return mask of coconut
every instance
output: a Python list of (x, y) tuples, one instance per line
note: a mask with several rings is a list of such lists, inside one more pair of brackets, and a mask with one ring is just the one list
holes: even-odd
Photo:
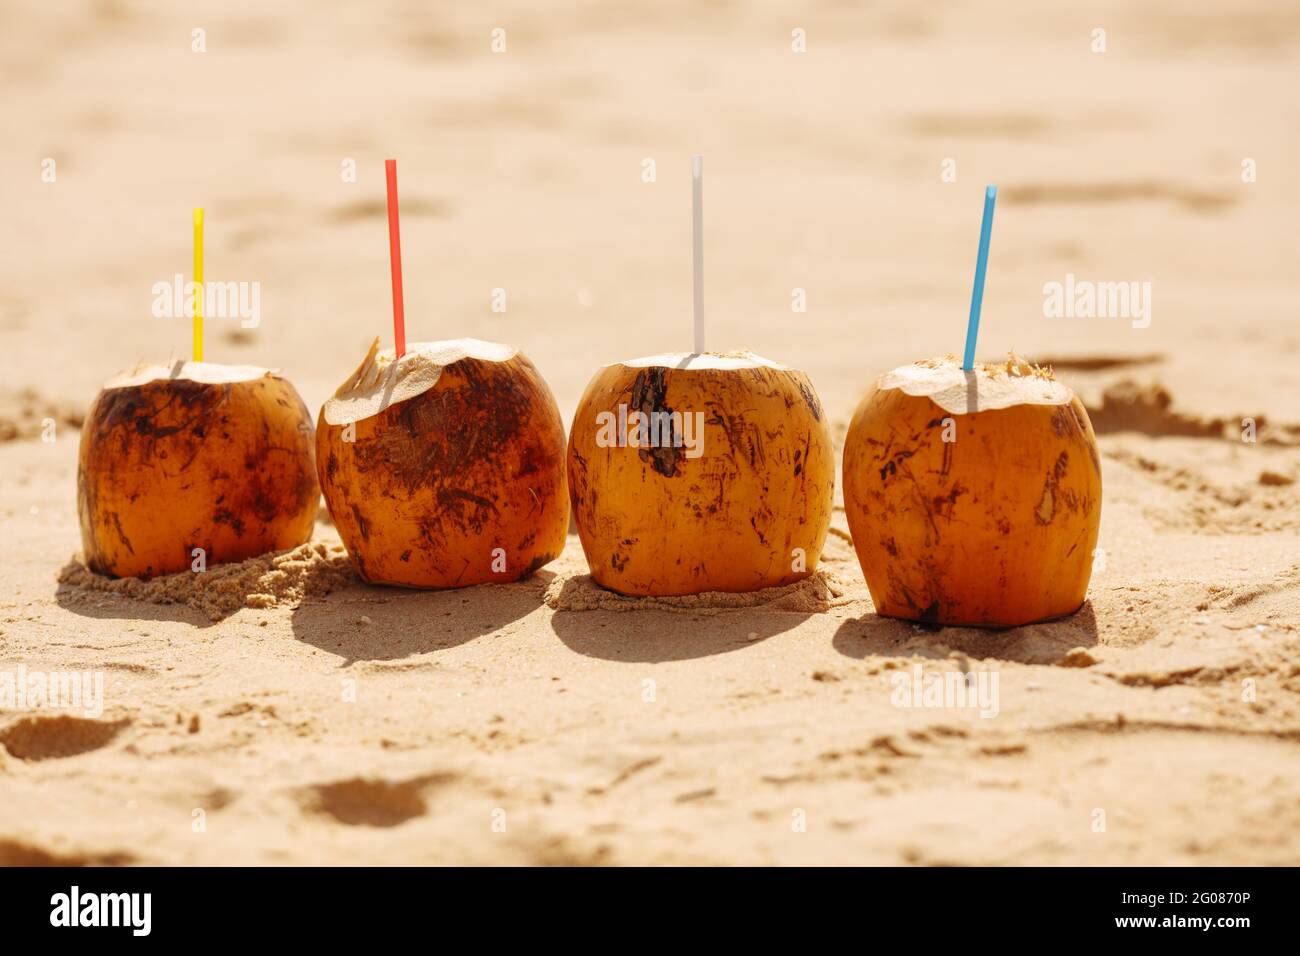
[(380, 351), (376, 340), (361, 365), (322, 408), (317, 427), (317, 467), (327, 506), (358, 574), (368, 582), (426, 588), (448, 588), (525, 578), (560, 554), (567, 534), (568, 509), (563, 462), (566, 435), (553, 395), (529, 359), (513, 347), (472, 339), (410, 344), (399, 359), (391, 349)]
[(142, 366), (106, 384), (92, 404), (82, 429), (78, 476), (78, 504), (85, 562), (91, 570), (108, 575), (149, 577), (245, 559), (270, 551), (298, 547), (310, 538), (319, 502), (310, 414), (292, 384), (275, 371), (257, 367), (177, 361), (171, 364)]
[(747, 352), (660, 355), (604, 366), (590, 382), (575, 414), (569, 448), (569, 483), (576, 525), (594, 580), (610, 590), (633, 596), (674, 596), (710, 591), (742, 592), (793, 583), (814, 572), (829, 528), (834, 480), (834, 450), (822, 407), (807, 375)]
[(1093, 429), (1080, 399), (1049, 372), (1017, 359), (964, 371), (952, 357), (897, 368), (881, 378), (858, 406), (845, 439), (843, 488), (849, 529), (872, 597), (879, 614), (938, 624), (1008, 627), (1074, 613), (1085, 599), (1099, 527), (1101, 503), (1100, 461)]

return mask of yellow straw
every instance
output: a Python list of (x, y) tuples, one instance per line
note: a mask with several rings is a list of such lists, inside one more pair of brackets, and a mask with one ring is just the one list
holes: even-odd
[(202, 207), (195, 207), (193, 214), (194, 237), (193, 242), (193, 280), (195, 285), (193, 327), (193, 359), (197, 362), (203, 361), (203, 234), (204, 212)]

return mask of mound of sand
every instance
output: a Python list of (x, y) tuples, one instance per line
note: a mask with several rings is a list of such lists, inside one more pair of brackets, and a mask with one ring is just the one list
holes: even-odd
[(1206, 418), (1179, 411), (1169, 390), (1159, 383), (1140, 384), (1130, 379), (1124, 379), (1106, 386), (1098, 402), (1088, 402), (1086, 406), (1096, 433), (1132, 431), (1161, 436), (1167, 435), (1191, 437), (1225, 438), (1241, 441), (1246, 422), (1254, 422), (1257, 443), (1289, 447), (1300, 445), (1300, 424), (1274, 422), (1261, 413)]
[(1181, 413), (1173, 409), (1173, 397), (1167, 389), (1158, 384), (1141, 385), (1127, 378), (1106, 388), (1099, 405), (1087, 407), (1094, 430), (1099, 433), (1119, 431), (1136, 431), (1159, 435), (1177, 435), (1199, 437), (1223, 437), (1229, 422), (1223, 419), (1206, 420)]
[(305, 597), (325, 594), (358, 581), (342, 546), (310, 543), (288, 551), (267, 554), (236, 563), (215, 566), (202, 573), (183, 572), (147, 580), (136, 578), (115, 579), (96, 574), (87, 568), (78, 557), (65, 566), (58, 577), (62, 586), (119, 594), (145, 602), (164, 605), (185, 604), (200, 610), (216, 621), (244, 608), (267, 608), (298, 605)]
[(624, 596), (603, 588), (588, 574), (559, 574), (548, 585), (543, 598), (547, 606), (557, 611), (616, 611), (661, 610), (713, 613), (732, 609), (762, 607), (777, 610), (810, 613), (824, 612), (835, 606), (848, 603), (844, 596), (848, 588), (832, 571), (818, 570), (808, 577), (791, 585), (741, 593), (709, 592), (693, 595), (653, 598)]

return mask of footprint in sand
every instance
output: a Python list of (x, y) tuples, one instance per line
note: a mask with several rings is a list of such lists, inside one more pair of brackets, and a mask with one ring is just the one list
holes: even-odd
[(0, 867), (57, 867), (116, 866), (130, 865), (136, 859), (132, 854), (118, 851), (98, 853), (90, 852), (73, 852), (65, 853), (45, 848), (33, 843), (10, 838), (0, 838)]
[[(40, 438), (47, 434), (57, 435), (59, 431), (74, 435), (81, 428), (84, 418), (82, 410), (69, 403), (48, 399), (29, 389), (18, 391), (0, 391), (0, 442)], [(55, 431), (50, 430), (51, 423)]]
[(1239, 198), (1219, 191), (1199, 190), (1189, 186), (1153, 181), (1118, 181), (1076, 182), (1059, 181), (1009, 185), (1001, 190), (1000, 196), (1006, 203), (1015, 205), (1094, 204), (1160, 201), (1176, 203), (1194, 212), (1217, 212), (1236, 204)]
[(0, 742), (10, 755), (26, 762), (75, 756), (105, 747), (129, 724), (130, 720), (107, 721), (60, 715), (56, 716), (31, 716), (20, 719), (0, 730)]
[(1053, 131), (1053, 124), (1048, 117), (1023, 113), (926, 113), (907, 117), (899, 124), (909, 133), (918, 137), (945, 138), (981, 138), (1017, 140), (1043, 138)]
[(393, 827), (425, 814), (428, 808), (426, 793), (428, 789), (456, 780), (456, 774), (433, 774), (403, 781), (357, 778), (306, 787), (299, 792), (300, 804), (305, 812), (324, 816), (342, 824), (354, 826)]
[[(349, 223), (374, 219), (381, 220), (387, 218), (387, 201), (382, 198), (369, 198), (358, 200), (335, 207), (330, 213), (330, 219), (337, 223)], [(417, 197), (402, 198), (401, 213), (404, 220), (414, 217), (426, 217), (444, 219), (451, 216), (451, 204), (445, 200)]]

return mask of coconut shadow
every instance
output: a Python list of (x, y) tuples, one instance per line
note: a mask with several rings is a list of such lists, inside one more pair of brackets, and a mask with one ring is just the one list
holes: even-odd
[(100, 620), (118, 620), (186, 623), (202, 629), (221, 623), (224, 617), (215, 620), (207, 613), (186, 603), (160, 604), (122, 593), (81, 587), (61, 580), (66, 572), (82, 569), (83, 565), (75, 558), (71, 558), (60, 571), (54, 597), (59, 608), (81, 617)]
[[(542, 570), (520, 581), (477, 585), (458, 589), (424, 590), (359, 583), (318, 598), (307, 598), (291, 613), (291, 626), (297, 639), (342, 659), (342, 667), (360, 661), (390, 661), (451, 648), (496, 631), (537, 611), (543, 605), (543, 594), (554, 573)], [(358, 623), (363, 616), (371, 623)]]
[(1095, 646), (1099, 643), (1096, 616), (1090, 600), (1086, 600), (1078, 611), (1056, 619), (1011, 628), (993, 629), (919, 624), (913, 621), (884, 617), (874, 613), (844, 621), (837, 630), (832, 640), (833, 647), (846, 657), (860, 660), (871, 656), (945, 659), (955, 651), (976, 660), (996, 660), (1035, 665), (1053, 665), (1059, 663), (1073, 648)]
[(689, 610), (673, 611), (654, 608), (613, 611), (602, 610), (556, 611), (550, 621), (552, 630), (570, 650), (587, 657), (623, 663), (661, 663), (705, 658), (746, 648), (781, 633), (794, 629), (814, 615), (804, 611), (784, 611), (759, 606), (750, 608), (729, 608), (703, 613)]

